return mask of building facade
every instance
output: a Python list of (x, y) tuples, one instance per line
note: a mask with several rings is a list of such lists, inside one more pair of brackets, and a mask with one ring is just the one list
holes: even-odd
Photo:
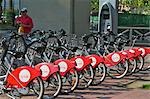
[(85, 33), (89, 33), (89, 22), (90, 10), (90, 6), (89, 4), (90, 0), (21, 0), (21, 8), (25, 7), (28, 8), (28, 14), (33, 18), (34, 26), (34, 30), (38, 29), (43, 30), (58, 30), (62, 28), (66, 30), (68, 34), (69, 33), (72, 33), (80, 35), (80, 34)]

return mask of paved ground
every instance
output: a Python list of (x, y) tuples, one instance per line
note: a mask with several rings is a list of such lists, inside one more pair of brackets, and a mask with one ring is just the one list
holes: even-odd
[(144, 90), (137, 89), (127, 92), (125, 92), (123, 93), (112, 97), (111, 99), (149, 99), (150, 97), (150, 90)]
[[(150, 84), (150, 71), (146, 70), (148, 71), (143, 71), (135, 74), (131, 76), (124, 77), (123, 79), (112, 79), (108, 77), (107, 77), (103, 83), (98, 86), (91, 86), (87, 89), (83, 90), (75, 90), (75, 92), (67, 95), (59, 95), (57, 99), (93, 99), (91, 98), (96, 99), (150, 99), (150, 90), (146, 90), (141, 88), (143, 85), (144, 84)], [(7, 96), (3, 95), (4, 96), (0, 96), (0, 99), (10, 99)], [(24, 98), (27, 99), (34, 99), (31, 97), (27, 97), (29, 98)], [(47, 99), (49, 98), (44, 98)]]
[[(77, 98), (90, 99), (94, 98), (92, 99), (148, 99), (150, 98), (145, 98), (145, 96), (150, 97), (150, 90), (145, 90), (141, 88), (139, 88), (143, 86), (143, 84), (148, 83), (150, 84), (150, 80), (149, 82), (147, 78), (148, 78), (150, 74), (148, 73), (149, 71), (145, 73), (143, 72), (137, 74), (131, 75), (133, 76), (126, 77), (122, 79), (117, 80), (115, 79), (112, 80), (111, 78), (107, 77), (106, 79), (101, 85), (97, 86), (89, 86), (91, 87), (85, 90), (77, 90), (73, 93), (69, 95), (61, 95), (56, 99), (70, 99), (68, 98), (74, 99), (72, 98), (76, 99)], [(130, 87), (131, 83), (133, 87), (133, 88)], [(139, 83), (138, 82), (142, 82), (140, 83)], [(145, 80), (146, 78), (146, 82)], [(137, 83), (139, 84), (137, 85)]]

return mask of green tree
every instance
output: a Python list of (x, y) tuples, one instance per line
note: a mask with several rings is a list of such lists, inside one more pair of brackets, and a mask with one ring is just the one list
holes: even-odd
[(99, 10), (99, 0), (91, 0), (90, 5), (91, 7), (91, 11), (94, 12), (98, 12)]
[[(130, 8), (130, 12), (132, 13), (145, 14), (149, 14), (150, 16), (150, 0), (119, 0), (119, 2), (123, 5), (125, 5), (129, 7)], [(98, 12), (99, 10), (99, 0), (91, 0), (90, 7), (91, 5), (91, 11), (94, 12)]]
[(2, 6), (2, 1), (4, 0), (0, 0), (0, 6)]
[(9, 0), (9, 9), (12, 10), (13, 10), (13, 0)]
[(8, 18), (9, 22), (8, 23), (12, 25), (14, 25), (15, 15), (13, 2), (15, 0), (9, 0), (9, 5), (8, 14)]
[(133, 13), (144, 14), (142, 13), (150, 14), (150, 0), (119, 0), (122, 5), (125, 5), (129, 7), (131, 12)]

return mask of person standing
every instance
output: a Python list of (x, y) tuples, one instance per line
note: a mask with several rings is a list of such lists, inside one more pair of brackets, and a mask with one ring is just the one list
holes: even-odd
[(17, 18), (16, 19), (16, 25), (19, 26), (18, 31), (21, 35), (27, 36), (31, 31), (33, 27), (33, 22), (31, 17), (29, 16), (28, 16), (27, 12), (27, 8), (22, 8), (20, 14), (22, 15)]

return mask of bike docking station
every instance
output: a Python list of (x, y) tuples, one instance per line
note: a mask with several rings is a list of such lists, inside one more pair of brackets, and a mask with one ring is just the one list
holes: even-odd
[(107, 28), (111, 28), (110, 29), (113, 33), (117, 33), (118, 25), (118, 11), (117, 13), (118, 7), (118, 0), (99, 0), (99, 24), (98, 31), (101, 32), (107, 32)]

